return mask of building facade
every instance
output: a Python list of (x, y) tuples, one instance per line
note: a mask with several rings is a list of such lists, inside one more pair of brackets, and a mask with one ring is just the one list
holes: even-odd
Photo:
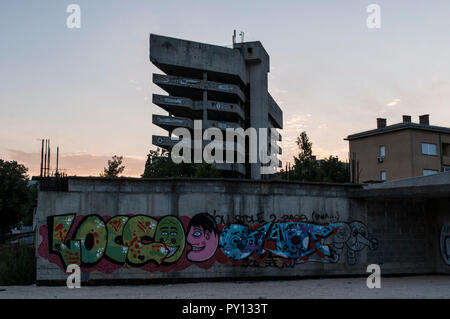
[[(270, 69), (269, 56), (260, 42), (250, 42), (234, 43), (232, 48), (201, 43), (150, 34), (150, 61), (165, 74), (153, 74), (153, 82), (169, 94), (167, 95), (153, 94), (152, 102), (168, 113), (167, 115), (153, 115), (152, 123), (168, 131), (167, 136), (152, 136), (152, 143), (157, 146), (169, 150), (179, 141), (172, 136), (173, 129), (181, 127), (188, 129), (193, 137), (194, 120), (201, 120), (203, 130), (213, 127), (220, 129), (225, 137), (226, 128), (268, 128), (283, 129), (283, 113), (268, 91), (268, 73)], [(261, 179), (261, 161), (250, 164), (248, 160), (249, 150), (246, 142), (245, 153), (245, 163), (214, 163), (215, 167), (223, 171), (228, 176)]]
[(377, 118), (377, 129), (350, 135), (345, 139), (349, 141), (349, 154), (351, 169), (351, 181), (357, 183), (375, 181), (388, 181), (405, 178), (435, 174), (441, 172), (450, 171), (450, 128), (430, 125), (429, 120), (429, 115), (423, 115), (419, 117), (419, 123), (412, 123), (411, 116), (403, 115), (403, 122), (387, 126), (386, 119)]

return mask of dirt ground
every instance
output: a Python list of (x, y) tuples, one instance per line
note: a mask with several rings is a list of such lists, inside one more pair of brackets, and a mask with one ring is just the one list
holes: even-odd
[(159, 299), (194, 298), (198, 299), (207, 298), (217, 299), (246, 298), (256, 299), (261, 298), (280, 298), (284, 299), (307, 298), (336, 298), (340, 299), (359, 298), (450, 298), (450, 276), (437, 276), (391, 277), (381, 279), (381, 288), (369, 289), (366, 284), (366, 278), (339, 278), (245, 282), (214, 282), (192, 283), (158, 285), (126, 286), (87, 286), (76, 289), (69, 289), (65, 287), (9, 286), (0, 286), (0, 298), (11, 298), (15, 299), (26, 298), (103, 298), (107, 299), (126, 298), (154, 298)]

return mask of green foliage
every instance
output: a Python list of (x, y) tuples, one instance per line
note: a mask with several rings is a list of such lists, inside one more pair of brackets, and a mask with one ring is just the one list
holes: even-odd
[(347, 165), (339, 160), (338, 157), (334, 157), (330, 155), (329, 158), (325, 159), (320, 162), (320, 167), (323, 173), (322, 181), (326, 182), (330, 182), (343, 183), (349, 182), (349, 169)]
[(194, 172), (194, 177), (203, 178), (217, 178), (221, 177), (220, 171), (219, 171), (210, 164), (204, 162), (196, 165), (195, 174)]
[(299, 152), (298, 156), (294, 156), (294, 164), (291, 172), (287, 172), (283, 170), (280, 174), (284, 180), (288, 178), (294, 180), (318, 182), (327, 182), (342, 183), (349, 182), (349, 170), (344, 162), (339, 161), (338, 157), (330, 156), (329, 158), (317, 161), (312, 154), (312, 145), (305, 131), (302, 131), (296, 142), (299, 148)]
[(140, 176), (150, 178), (179, 177), (220, 177), (220, 172), (210, 164), (206, 163), (194, 164), (196, 163), (183, 163), (177, 164), (172, 161), (167, 150), (158, 148), (155, 150), (150, 150), (146, 160), (144, 173)]
[(309, 141), (309, 137), (307, 135), (305, 131), (302, 131), (299, 137), (297, 137), (296, 143), (299, 149), (299, 155), (297, 159), (294, 155), (295, 160), (296, 159), (301, 162), (306, 161), (312, 159), (312, 142)]
[(34, 284), (36, 279), (36, 260), (34, 248), (26, 246), (5, 246), (0, 248), (0, 285), (27, 285)]
[(0, 235), (3, 236), (13, 228), (26, 222), (29, 226), (32, 222), (32, 216), (37, 194), (37, 190), (29, 187), (28, 182), (27, 168), (21, 164), (19, 164), (15, 161), (5, 161), (0, 159), (0, 217), (2, 222), (0, 224)]
[(103, 173), (100, 173), (100, 176), (105, 177), (116, 177), (124, 171), (125, 167), (122, 163), (123, 159), (123, 156), (118, 156), (114, 155), (111, 160), (108, 160), (108, 167), (105, 167)]
[(301, 159), (294, 157), (293, 175), (293, 179), (304, 181), (321, 181), (321, 177), (322, 173), (320, 169), (319, 165), (317, 161), (311, 158), (307, 158)]

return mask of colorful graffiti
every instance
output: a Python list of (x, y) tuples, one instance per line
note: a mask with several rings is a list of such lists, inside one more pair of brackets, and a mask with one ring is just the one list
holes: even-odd
[(443, 225), (441, 229), (440, 238), (440, 243), (441, 255), (443, 259), (444, 263), (450, 266), (450, 225)]
[(206, 213), (199, 213), (191, 218), (171, 216), (156, 217), (144, 215), (123, 215), (111, 217), (102, 217), (97, 215), (79, 216), (72, 214), (52, 216), (48, 218), (47, 225), (43, 225), (40, 230), (43, 240), (38, 251), (41, 256), (59, 265), (64, 269), (70, 264), (80, 265), (87, 272), (96, 269), (106, 272), (111, 272), (121, 267), (140, 267), (148, 271), (164, 271), (184, 269), (194, 264), (203, 268), (209, 268), (216, 262), (246, 267), (276, 267), (281, 268), (307, 262), (338, 263), (341, 255), (346, 251), (346, 262), (352, 266), (358, 262), (360, 252), (367, 247), (372, 250), (377, 248), (377, 240), (369, 237), (367, 226), (358, 221), (325, 223), (308, 222), (294, 217), (258, 223), (252, 226), (245, 225), (243, 215), (235, 222), (224, 224), (217, 224), (217, 217)]
[(191, 245), (191, 249), (187, 255), (187, 259), (193, 262), (202, 262), (208, 260), (213, 257), (218, 247), (219, 235), (219, 231), (216, 223), (213, 217), (205, 212), (194, 216), (190, 222), (188, 228), (187, 242)]

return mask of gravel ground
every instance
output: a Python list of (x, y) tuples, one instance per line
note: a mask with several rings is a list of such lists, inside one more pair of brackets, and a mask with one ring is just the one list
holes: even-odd
[(242, 298), (256, 299), (261, 298), (280, 298), (284, 299), (301, 298), (336, 298), (340, 299), (361, 298), (450, 298), (450, 276), (437, 276), (392, 277), (381, 278), (381, 289), (369, 289), (366, 285), (366, 278), (342, 278), (312, 279), (276, 281), (240, 282), (212, 282), (157, 285), (127, 286), (88, 286), (77, 289), (69, 289), (65, 287), (9, 286), (0, 286), (0, 298), (61, 298), (65, 299), (76, 298), (99, 298), (103, 299), (130, 298), (136, 299), (143, 298), (169, 299), (182, 298), (192, 298), (196, 299), (207, 298), (217, 299)]

